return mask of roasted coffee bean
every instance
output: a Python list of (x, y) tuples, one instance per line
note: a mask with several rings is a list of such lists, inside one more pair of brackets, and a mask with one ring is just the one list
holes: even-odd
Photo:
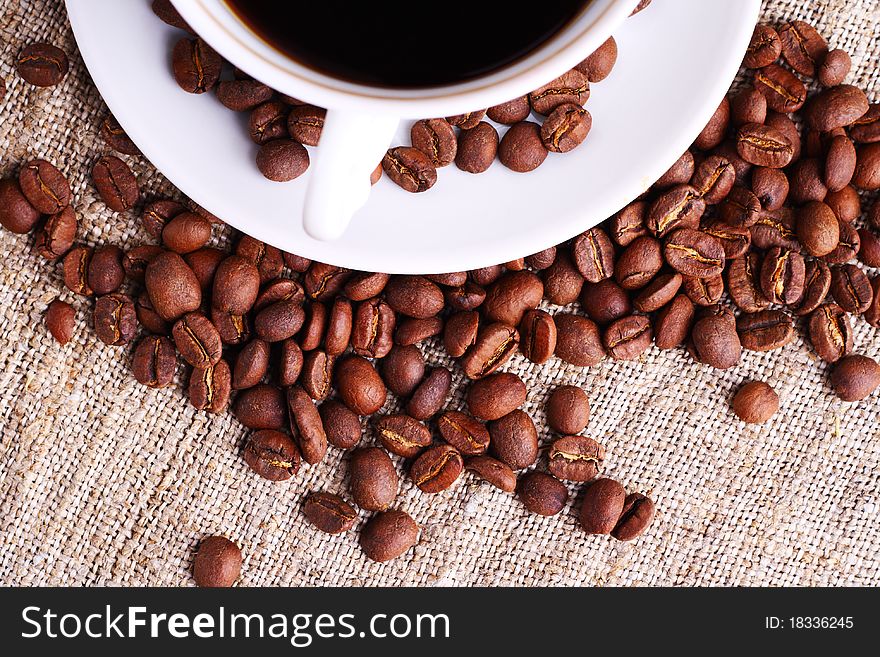
[(52, 164), (41, 159), (36, 159), (23, 164), (19, 173), (19, 184), (22, 192), (33, 207), (42, 214), (56, 214), (70, 205), (71, 193), (69, 183), (63, 174)]
[(487, 294), (485, 289), (479, 285), (471, 281), (467, 281), (464, 285), (453, 288), (449, 288), (444, 291), (444, 296), (446, 304), (453, 310), (473, 310), (482, 305), (485, 300)]
[(435, 336), (441, 334), (444, 328), (444, 319), (438, 316), (422, 319), (416, 318), (404, 318), (397, 325), (394, 335), (394, 343), (403, 346), (414, 345)]
[(258, 269), (252, 262), (245, 258), (237, 255), (230, 255), (217, 266), (213, 281), (212, 305), (217, 309), (235, 314), (242, 315), (248, 312), (253, 308), (259, 293), (260, 277)]
[(341, 449), (350, 449), (354, 447), (360, 442), (362, 429), (359, 416), (337, 400), (327, 400), (321, 404), (318, 409), (328, 443)]
[(344, 288), (345, 295), (351, 300), (355, 302), (365, 301), (382, 293), (387, 283), (390, 278), (390, 274), (372, 273), (361, 273), (353, 276), (348, 280)]
[(96, 300), (93, 317), (95, 331), (99, 339), (107, 345), (120, 346), (127, 344), (133, 339), (137, 331), (137, 319), (134, 304), (126, 294), (112, 293), (100, 297)]
[(243, 452), (244, 462), (258, 475), (270, 481), (282, 481), (290, 479), (299, 470), (301, 458), (298, 448), (291, 438), (279, 431), (265, 429), (253, 433), (246, 441)]
[(326, 115), (326, 109), (307, 104), (294, 107), (290, 110), (287, 120), (287, 130), (291, 137), (302, 144), (309, 146), (318, 146)]
[(469, 410), (476, 418), (488, 421), (496, 420), (516, 409), (526, 402), (527, 391), (526, 386), (516, 374), (505, 372), (493, 374), (472, 383), (468, 389), (466, 397)]
[(719, 206), (719, 217), (722, 222), (733, 227), (750, 227), (757, 223), (762, 213), (760, 201), (754, 193), (744, 187), (734, 186)]
[(511, 125), (527, 119), (531, 110), (527, 96), (522, 96), (489, 108), (486, 113), (489, 118), (495, 122), (507, 125)]
[[(224, 588), (231, 587), (239, 577), (242, 561), (241, 550), (235, 543), (223, 536), (211, 536), (201, 541), (194, 560), (193, 577), (197, 586), (208, 588)], [(153, 2), (154, 12), (157, 5), (166, 4), (170, 7), (169, 3)]]
[[(733, 127), (739, 128), (747, 124), (763, 124), (766, 119), (767, 107), (767, 102), (765, 97), (759, 92), (753, 88), (749, 87), (745, 87), (731, 99), (731, 123)], [(755, 144), (752, 141), (748, 146), (752, 148)], [(751, 129), (746, 132), (752, 132)]]
[(452, 380), (452, 373), (444, 367), (437, 367), (429, 370), (425, 377), (413, 393), (405, 408), (406, 413), (418, 420), (428, 420), (441, 410), (445, 404), (449, 394)]
[[(444, 118), (419, 120), (411, 127), (411, 138), (412, 146), (420, 151), (429, 158), (435, 167), (441, 167), (449, 165), (456, 159), (457, 147), (456, 136), (452, 127)], [(497, 132), (495, 136), (497, 145)]]
[(163, 249), (156, 245), (145, 244), (134, 247), (125, 253), (122, 259), (122, 267), (125, 275), (132, 280), (143, 283), (144, 279), (146, 268), (153, 258), (162, 253)]
[(526, 312), (520, 325), (521, 333), (521, 339), (520, 348), (523, 355), (532, 362), (540, 364), (548, 361), (556, 349), (557, 331), (552, 315), (542, 310), (531, 310)]
[(521, 478), (517, 487), (518, 496), (528, 511), (543, 516), (552, 516), (561, 512), (568, 500), (568, 491), (563, 483), (551, 475), (536, 471), (531, 471)]
[(460, 364), (466, 376), (471, 379), (480, 379), (494, 372), (505, 363), (515, 352), (520, 341), (520, 335), (516, 329), (503, 323), (497, 322), (483, 327), (479, 332), (475, 343), (466, 353), (462, 359)]
[(271, 100), (273, 93), (272, 89), (266, 85), (255, 80), (229, 80), (220, 82), (217, 86), (217, 98), (224, 106), (233, 111), (242, 112), (251, 110), (263, 103)]
[(852, 223), (855, 219), (861, 215), (861, 201), (857, 191), (850, 184), (837, 192), (830, 192), (827, 194), (824, 202), (832, 209), (839, 220), (845, 223)]
[(653, 334), (650, 322), (647, 316), (641, 315), (631, 315), (615, 321), (606, 328), (603, 338), (603, 343), (607, 352), (616, 360), (632, 360), (636, 359), (650, 346), (653, 339)]
[(378, 411), (384, 404), (386, 400), (386, 387), (373, 365), (367, 360), (359, 356), (348, 356), (337, 363), (334, 369), (337, 388), (341, 399), (350, 409), (359, 415), (370, 415)]
[(616, 539), (622, 541), (632, 540), (642, 534), (652, 522), (655, 512), (655, 505), (651, 499), (639, 493), (633, 493), (626, 496), (621, 514), (611, 534)]
[(776, 30), (770, 26), (762, 24), (758, 24), (755, 28), (742, 65), (748, 68), (762, 68), (775, 62), (781, 54), (782, 45)]
[(796, 72), (809, 77), (814, 77), (818, 66), (824, 58), (828, 48), (824, 38), (810, 25), (802, 21), (790, 21), (782, 24), (777, 30), (781, 45), (782, 54), (785, 60)]
[(330, 394), (332, 388), (335, 363), (335, 359), (320, 349), (307, 352), (302, 358), (303, 362), (299, 381), (311, 398), (320, 401), (326, 399)]
[(753, 165), (775, 168), (782, 168), (791, 162), (793, 151), (789, 141), (783, 134), (774, 128), (755, 122), (742, 125), (737, 132), (736, 137), (737, 151), (742, 158)]
[(768, 351), (782, 347), (789, 343), (794, 337), (794, 328), (791, 318), (785, 313), (779, 310), (765, 310), (754, 313), (741, 314), (737, 319), (737, 329), (743, 348), (754, 351)]
[(295, 385), (288, 388), (286, 392), (287, 407), (291, 431), (298, 444), (304, 461), (310, 464), (319, 463), (325, 456), (327, 449), (327, 439), (321, 417), (316, 406), (306, 391), (301, 386)]
[(274, 182), (289, 182), (301, 176), (308, 168), (310, 164), (309, 152), (299, 142), (289, 139), (283, 139), (270, 140), (261, 145), (256, 156), (256, 166), (265, 178)]
[(265, 384), (259, 384), (251, 388), (242, 391), (237, 395), (233, 408), (233, 414), (243, 425), (251, 429), (271, 429), (278, 430), (285, 429), (288, 425), (286, 403), (283, 392), (278, 388)]
[(498, 149), (498, 157), (502, 164), (513, 171), (520, 173), (524, 173), (532, 171), (540, 166), (546, 158), (548, 153), (541, 136), (541, 129), (539, 125), (530, 121), (522, 121), (511, 126), (501, 139)]
[(261, 145), (274, 140), (288, 137), (288, 107), (282, 102), (270, 100), (257, 106), (250, 112), (248, 124), (249, 135), (254, 143)]
[(304, 292), (302, 286), (297, 282), (290, 279), (278, 279), (265, 287), (257, 296), (252, 309), (254, 312), (258, 312), (279, 301), (294, 301), (302, 304), (304, 298)]
[(382, 161), (383, 169), (390, 179), (406, 191), (415, 193), (427, 191), (437, 182), (437, 170), (429, 158), (416, 148), (408, 147), (396, 147), (388, 150)]
[(605, 457), (605, 448), (593, 439), (585, 436), (569, 435), (555, 440), (550, 447), (548, 456), (549, 460), (548, 468), (551, 474), (559, 479), (578, 482), (590, 481), (596, 478), (600, 471)]
[(760, 213), (755, 224), (749, 227), (753, 245), (760, 249), (768, 250), (777, 247), (792, 251), (799, 252), (801, 247), (795, 232), (796, 223), (794, 212), (788, 208), (782, 208), (778, 211)]
[[(76, 236), (77, 226), (77, 217), (72, 207), (68, 206), (63, 210), (48, 217), (35, 236), (34, 251), (48, 260), (56, 260), (66, 254), (73, 245)], [(0, 215), (4, 212), (0, 209)]]
[(255, 338), (245, 345), (236, 357), (233, 368), (232, 381), (233, 390), (247, 389), (259, 384), (267, 374), (269, 366), (270, 350), (268, 342)]
[(853, 142), (845, 135), (837, 135), (829, 141), (825, 158), (823, 181), (829, 192), (839, 191), (849, 184), (854, 174), (857, 160), (857, 153)]
[(753, 167), (751, 163), (747, 162), (740, 157), (737, 151), (735, 141), (732, 139), (724, 142), (714, 150), (715, 154), (730, 163), (735, 174), (734, 185), (744, 186), (747, 184), (749, 175)]
[(809, 336), (814, 349), (819, 357), (830, 363), (835, 362), (850, 352), (853, 346), (853, 336), (848, 314), (839, 306), (832, 303), (826, 303), (817, 308), (809, 317)]
[(565, 385), (555, 388), (548, 399), (546, 411), (548, 426), (554, 431), (564, 434), (577, 434), (587, 426), (590, 415), (590, 408), (587, 396), (582, 389), (576, 386)]
[(437, 285), (421, 276), (397, 276), (391, 278), (384, 290), (386, 300), (391, 309), (406, 316), (418, 318), (426, 318), (435, 316), (443, 309), (444, 303), (443, 293)]
[(475, 174), (485, 172), (494, 162), (498, 148), (499, 140), (498, 134), (493, 126), (485, 122), (481, 122), (473, 128), (461, 131), (458, 137), (457, 148), (453, 149), (455, 165), (462, 171)]
[[(353, 311), (351, 303), (347, 298), (336, 297), (330, 310), (325, 337), (325, 349), (330, 356), (340, 356), (348, 347), (351, 340), (353, 325)], [(390, 350), (391, 336), (389, 331), (388, 341)], [(377, 352), (376, 357), (380, 357)]]
[(521, 469), (531, 466), (538, 458), (538, 442), (537, 431), (533, 422), (529, 415), (522, 411), (517, 409), (488, 424), (490, 439), (489, 445), (492, 452), (496, 457), (514, 469)]
[(69, 304), (56, 298), (49, 305), (46, 313), (45, 322), (48, 330), (53, 337), (59, 344), (64, 345), (69, 342), (73, 335), (76, 314), (74, 308)]
[(645, 223), (645, 218), (648, 206), (645, 201), (635, 201), (626, 206), (611, 218), (609, 229), (610, 237), (618, 246), (625, 247), (638, 237), (648, 233)]
[(94, 250), (87, 269), (88, 285), (96, 295), (102, 295), (114, 292), (119, 289), (124, 281), (125, 273), (123, 266), (123, 251), (115, 245), (103, 245)]
[(746, 384), (739, 389), (732, 400), (732, 411), (743, 421), (753, 424), (762, 424), (768, 421), (779, 409), (779, 397), (770, 385), (764, 382), (753, 381)]
[(459, 311), (449, 316), (446, 322), (443, 335), (443, 344), (448, 354), (454, 358), (460, 357), (476, 343), (479, 327), (479, 314), (475, 311)]
[(616, 481), (606, 478), (601, 478), (592, 483), (585, 492), (579, 518), (582, 527), (586, 533), (595, 535), (610, 534), (614, 529), (623, 512), (626, 495), (625, 490), (621, 484)]
[(724, 291), (724, 282), (722, 276), (718, 276), (704, 279), (690, 276), (683, 276), (682, 287), (685, 293), (693, 303), (699, 306), (711, 306), (718, 303)]
[(177, 365), (177, 355), (173, 343), (166, 337), (162, 336), (150, 335), (141, 340), (135, 349), (132, 361), (132, 371), (135, 378), (141, 384), (154, 388), (163, 388), (172, 384)]
[(280, 276), (283, 268), (283, 259), (281, 251), (275, 247), (266, 244), (248, 236), (243, 236), (236, 246), (235, 253), (240, 256), (245, 258), (255, 265), (259, 271), (261, 285), (273, 281)]
[(789, 193), (789, 181), (782, 170), (765, 167), (757, 167), (752, 171), (751, 190), (764, 210), (777, 210), (782, 207)]
[(254, 318), (254, 329), (257, 336), (269, 342), (279, 342), (291, 337), (299, 331), (305, 320), (305, 314), (301, 305), (295, 301), (279, 301), (260, 311)]
[(583, 61), (575, 67), (579, 71), (584, 74), (589, 82), (599, 82), (607, 77), (610, 73), (617, 60), (618, 49), (616, 42), (613, 37), (609, 37), (605, 42)]
[(590, 94), (590, 85), (585, 75), (577, 69), (572, 69), (559, 77), (528, 94), (529, 101), (533, 110), (539, 114), (548, 115), (555, 109), (561, 105), (568, 104), (574, 104), (581, 106), (586, 102)]
[(177, 202), (170, 199), (159, 199), (151, 202), (146, 205), (141, 216), (141, 220), (145, 228), (150, 235), (155, 238), (160, 238), (165, 225), (176, 216), (186, 210), (184, 206)]
[(432, 444), (432, 436), (430, 430), (424, 424), (405, 414), (382, 416), (373, 423), (378, 439), (389, 452), (405, 458), (412, 458), (416, 456), (424, 449)]
[(695, 140), (693, 144), (696, 148), (704, 151), (708, 151), (717, 147), (724, 139), (727, 133), (730, 119), (730, 106), (727, 97), (725, 96), (709, 121)]
[(419, 455), (410, 467), (409, 476), (418, 489), (425, 493), (439, 493), (447, 489), (454, 484), (464, 470), (464, 461), (458, 451), (452, 445), (438, 445), (425, 450)]
[(646, 225), (653, 235), (661, 238), (681, 227), (698, 228), (700, 219), (705, 211), (705, 202), (695, 188), (689, 185), (679, 185), (667, 191), (657, 198), (647, 211), (646, 220)]
[(357, 520), (357, 511), (340, 496), (325, 492), (314, 492), (307, 497), (303, 507), (303, 512), (307, 519), (319, 530), (329, 534), (336, 534), (343, 533), (352, 529)]
[(655, 319), (653, 328), (655, 345), (660, 349), (671, 349), (682, 345), (690, 333), (695, 313), (694, 305), (686, 295), (677, 295), (669, 304), (659, 311)]
[(802, 114), (805, 122), (810, 128), (822, 132), (826, 132), (849, 125), (864, 115), (869, 109), (869, 103), (864, 91), (852, 85), (840, 85), (823, 90), (815, 95), (806, 106)]
[(446, 117), (446, 121), (451, 125), (459, 128), (462, 130), (468, 130), (474, 128), (477, 124), (481, 122), (487, 111), (482, 109), (457, 115)]
[(822, 257), (823, 261), (830, 265), (844, 264), (854, 260), (861, 250), (861, 241), (859, 233), (852, 225), (844, 222), (838, 221), (838, 226), (839, 240), (837, 245), (834, 250)]
[(71, 249), (66, 255), (63, 261), (63, 277), (66, 287), (74, 293), (85, 296), (90, 296), (94, 293), (89, 286), (88, 281), (88, 272), (93, 251), (90, 247), (78, 246)]
[(755, 71), (753, 83), (755, 88), (766, 97), (769, 108), (777, 112), (784, 113), (796, 112), (803, 106), (806, 99), (807, 91), (803, 83), (792, 73), (786, 69), (776, 64), (770, 64)]
[(664, 246), (664, 253), (667, 263), (676, 270), (685, 275), (703, 278), (715, 277), (722, 273), (726, 261), (723, 247), (720, 241), (714, 237), (704, 232), (688, 228), (682, 228), (671, 234), (666, 240)]
[(401, 397), (405, 397), (411, 395), (424, 377), (425, 371), (425, 363), (424, 358), (417, 347), (410, 345), (408, 346), (395, 346), (391, 349), (386, 357), (381, 360), (379, 364), (383, 380), (389, 389), (395, 394)]
[(59, 84), (66, 76), (69, 70), (69, 61), (65, 52), (59, 48), (50, 44), (38, 42), (26, 45), (19, 53), (15, 63), (16, 71), (26, 82), (39, 87), (50, 87)]
[(590, 367), (599, 363), (605, 354), (598, 326), (591, 320), (581, 316), (564, 313), (560, 313), (553, 316), (557, 329), (557, 342), (555, 355), (565, 362), (580, 367)]
[(682, 283), (682, 278), (681, 274), (675, 273), (667, 273), (659, 275), (635, 297), (633, 304), (636, 309), (641, 312), (646, 313), (654, 312), (669, 303), (676, 295)]
[(642, 288), (650, 282), (661, 268), (663, 264), (663, 257), (660, 243), (657, 239), (647, 236), (642, 236), (633, 241), (619, 256), (615, 265), (615, 279), (620, 286), (628, 291)]
[(870, 105), (869, 110), (863, 115), (851, 123), (849, 127), (849, 136), (857, 143), (872, 143), (880, 141), (880, 103), (875, 103)]
[(842, 84), (849, 72), (851, 67), (851, 59), (848, 53), (841, 49), (834, 49), (827, 52), (823, 58), (817, 72), (817, 77), (820, 83), (826, 87), (832, 87)]
[(863, 400), (872, 394), (880, 385), (880, 365), (872, 358), (861, 355), (852, 355), (841, 359), (832, 372), (831, 379), (831, 384), (836, 396), (844, 401), (851, 402)]
[(136, 312), (139, 323), (149, 332), (159, 334), (167, 334), (169, 331), (168, 323), (160, 317), (152, 306), (148, 293), (144, 289), (135, 301)]
[(866, 227), (858, 230), (860, 246), (858, 253), (859, 260), (867, 266), (873, 268), (880, 268), (880, 237)]
[(876, 328), (880, 328), (880, 276), (874, 276), (871, 280), (873, 291), (873, 300), (871, 305), (864, 313), (864, 319), (869, 325)]
[(731, 226), (720, 222), (716, 222), (709, 225), (704, 228), (705, 233), (717, 239), (721, 244), (724, 251), (726, 260), (728, 261), (741, 256), (748, 251), (751, 244), (751, 234), (748, 228)]
[(465, 464), (466, 469), (474, 473), (481, 479), (505, 492), (510, 493), (515, 491), (517, 482), (515, 473), (509, 466), (489, 456), (482, 455), (468, 459)]
[(446, 273), (425, 275), (425, 278), (444, 287), (458, 287), (465, 284), (468, 279), (468, 273), (460, 270), (459, 272), (450, 272)]
[(204, 369), (217, 363), (222, 355), (222, 342), (218, 331), (207, 317), (201, 313), (187, 313), (176, 322), (172, 330), (172, 334), (178, 350), (185, 361), (195, 368)]
[(550, 152), (564, 153), (569, 152), (581, 144), (589, 134), (592, 124), (591, 114), (581, 106), (574, 104), (564, 104), (555, 108), (546, 118), (540, 130), (541, 138), (545, 148)]
[(789, 170), (790, 187), (789, 196), (789, 201), (799, 205), (812, 201), (823, 201), (827, 195), (828, 190), (823, 181), (823, 163), (815, 158), (806, 158), (794, 163)]
[(357, 308), (354, 317), (350, 322), (351, 326), (351, 346), (356, 354), (374, 358), (383, 358), (390, 352), (393, 346), (393, 337), (395, 325), (395, 314), (391, 307), (383, 300), (375, 298), (360, 303)]
[(857, 151), (857, 159), (856, 168), (852, 180), (852, 184), (859, 189), (872, 191), (880, 188), (880, 142), (861, 145)]
[(601, 325), (606, 325), (619, 318), (628, 315), (633, 311), (628, 293), (612, 279), (608, 279), (594, 285), (584, 285), (580, 300), (583, 310), (587, 312), (590, 318)]
[(702, 198), (706, 204), (716, 204), (724, 200), (733, 187), (737, 175), (733, 166), (726, 158), (716, 155), (710, 155), (696, 166), (690, 184)]
[(189, 93), (200, 94), (210, 90), (216, 85), (220, 77), (223, 60), (207, 43), (200, 38), (193, 39), (183, 38), (175, 44), (172, 55), (172, 68), (175, 79), (180, 87)]
[[(294, 384), (299, 379), (304, 363), (304, 358), (301, 349), (293, 338), (281, 342), (279, 356), (277, 361), (278, 373), (278, 384), (282, 387), (287, 387)], [(313, 362), (317, 362), (317, 352), (313, 352), (314, 355)]]
[(136, 178), (127, 164), (117, 157), (105, 155), (98, 160), (92, 170), (93, 181), (100, 196), (106, 205), (114, 211), (121, 212), (131, 209), (138, 201), (140, 194)]
[(504, 269), (502, 265), (494, 265), (474, 270), (468, 272), (469, 278), (476, 284), (483, 287), (490, 285), (499, 279), (504, 273)]
[(695, 163), (693, 154), (689, 151), (685, 151), (661, 177), (657, 179), (652, 187), (656, 189), (668, 189), (668, 188), (689, 183), (694, 173)]
[[(554, 304), (564, 306), (576, 301), (582, 290), (584, 283), (584, 278), (575, 266), (568, 252), (564, 250), (560, 250), (552, 264), (540, 273), (544, 288), (544, 298)], [(588, 247), (581, 246), (581, 257), (588, 257), (583, 251)], [(610, 259), (611, 268), (609, 273), (613, 273), (613, 259)]]
[(457, 411), (447, 410), (437, 418), (437, 427), (446, 442), (455, 447), (457, 451), (464, 455), (471, 456), (486, 453), (490, 440), (489, 432), (481, 422), (463, 413)]
[(848, 264), (840, 267), (836, 267), (831, 270), (832, 279), (830, 291), (837, 304), (844, 310), (853, 314), (860, 314), (869, 308), (873, 299), (873, 291), (870, 281), (864, 271), (854, 264)]
[(229, 345), (236, 345), (245, 343), (251, 336), (251, 329), (249, 315), (237, 315), (211, 308), (211, 320), (217, 329), (223, 343)]
[(324, 336), (328, 319), (328, 310), (325, 304), (318, 302), (313, 302), (308, 307), (300, 339), (300, 345), (303, 350), (307, 352), (317, 349), (321, 346)]
[(718, 369), (728, 369), (736, 365), (740, 361), (742, 345), (736, 330), (736, 323), (732, 312), (719, 306), (708, 308), (708, 314), (697, 319), (693, 327), (691, 335), (695, 352), (699, 361)]
[(805, 264), (804, 293), (800, 301), (793, 309), (794, 313), (799, 316), (811, 314), (824, 302), (831, 286), (831, 272), (827, 264), (819, 260), (812, 259)]
[(386, 562), (401, 556), (418, 542), (419, 527), (409, 515), (401, 511), (392, 510), (378, 514), (368, 521), (360, 533), (359, 543), (365, 555), (370, 559), (377, 562)]
[(526, 270), (507, 273), (492, 285), (487, 294), (483, 307), (487, 320), (495, 322), (501, 322), (511, 326), (518, 326), (527, 310), (538, 307), (543, 295), (543, 285), (538, 275)]
[(820, 201), (812, 201), (798, 209), (796, 231), (799, 240), (808, 253), (817, 257), (826, 255), (835, 249), (838, 245), (840, 236), (837, 219), (830, 207)]
[(778, 303), (788, 305), (795, 305), (803, 295), (805, 274), (805, 267), (803, 258), (800, 254), (778, 247), (774, 247), (768, 251), (761, 266), (760, 281), (761, 290), (766, 298), (772, 303)]
[(587, 282), (596, 283), (612, 276), (614, 272), (614, 248), (606, 233), (600, 228), (592, 228), (576, 238), (572, 246), (573, 258), (578, 270)]
[(376, 447), (363, 447), (352, 452), (349, 464), (350, 490), (354, 502), (361, 508), (368, 511), (381, 511), (387, 509), (397, 496), (399, 484), (398, 475), (390, 458), (384, 450)]

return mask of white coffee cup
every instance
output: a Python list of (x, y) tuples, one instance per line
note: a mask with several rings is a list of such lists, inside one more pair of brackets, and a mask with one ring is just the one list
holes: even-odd
[(399, 89), (367, 86), (332, 77), (303, 65), (276, 50), (251, 31), (234, 13), (224, 0), (171, 0), (193, 29), (226, 59), (255, 78), (277, 90), (328, 110), (319, 147), (314, 153), (302, 219), (304, 230), (315, 239), (332, 240), (342, 235), (355, 212), (365, 204), (370, 194), (370, 175), (389, 147), (401, 120), (454, 115), (498, 104), (522, 95), (554, 79), (575, 66), (603, 43), (638, 4), (638, 0), (593, 0), (587, 3), (581, 14), (550, 39), (513, 64), (484, 76), (452, 85), (419, 89)]

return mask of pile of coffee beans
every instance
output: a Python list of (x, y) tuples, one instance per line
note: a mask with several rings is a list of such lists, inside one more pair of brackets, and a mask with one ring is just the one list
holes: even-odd
[[(584, 61), (560, 77), (525, 95), (493, 107), (444, 118), (433, 118), (416, 121), (411, 128), (411, 145), (392, 147), (371, 176), (373, 185), (385, 174), (404, 190), (415, 193), (429, 190), (437, 181), (438, 169), (453, 164), (462, 171), (475, 174), (485, 172), (497, 159), (510, 170), (522, 173), (532, 171), (542, 164), (550, 153), (567, 153), (583, 143), (592, 128), (592, 115), (583, 107), (590, 95), (590, 85), (608, 77), (617, 60), (617, 44), (612, 36)], [(310, 158), (307, 148), (318, 145), (327, 110), (277, 92), (228, 64), (187, 25), (168, 0), (153, 0), (153, 12), (166, 23), (190, 33), (175, 43), (172, 53), (172, 72), (179, 86), (189, 93), (202, 94), (212, 90), (224, 106), (236, 112), (248, 112), (248, 134), (259, 147), (256, 157), (257, 167), (267, 179), (278, 182), (294, 181), (309, 168)], [(645, 0), (632, 13), (638, 13), (651, 3)]]
[[(425, 495), (443, 492), (462, 479), (465, 472), (518, 497), (526, 509), (541, 516), (561, 513), (578, 485), (584, 489), (579, 521), (585, 532), (632, 540), (649, 526), (656, 510), (651, 499), (603, 475), (604, 446), (584, 432), (590, 420), (590, 403), (582, 389), (566, 385), (551, 391), (546, 408), (552, 443), (540, 446), (535, 423), (521, 408), (530, 393), (521, 378), (503, 368), (515, 357), (542, 364), (553, 358), (587, 368), (606, 358), (636, 360), (654, 343), (659, 349), (685, 348), (696, 362), (724, 370), (738, 365), (744, 350), (769, 351), (789, 344), (800, 322), (819, 358), (832, 364), (830, 388), (844, 402), (864, 400), (880, 387), (880, 364), (854, 352), (853, 320), (880, 327), (880, 275), (866, 271), (880, 266), (880, 202), (863, 213), (861, 204), (880, 187), (880, 111), (855, 87), (841, 84), (848, 61), (806, 23), (757, 27), (744, 64), (755, 68), (750, 85), (724, 100), (692, 147), (645, 194), (600, 225), (556, 247), (500, 265), (470, 271), (418, 276), (361, 272), (311, 261), (241, 235), (231, 252), (209, 246), (218, 219), (193, 203), (166, 199), (141, 200), (135, 175), (120, 157), (104, 154), (93, 167), (94, 185), (107, 206), (119, 212), (138, 211), (145, 229), (158, 243), (131, 247), (76, 245), (77, 221), (65, 175), (44, 159), (23, 163), (17, 177), (0, 180), (0, 224), (16, 233), (36, 232), (34, 251), (50, 261), (61, 260), (65, 285), (73, 294), (92, 299), (95, 334), (110, 346), (132, 345), (132, 370), (137, 381), (157, 389), (175, 384), (183, 360), (191, 405), (210, 413), (232, 412), (251, 432), (242, 448), (242, 460), (258, 475), (273, 481), (291, 480), (303, 465), (320, 463), (330, 447), (348, 451), (348, 492), (314, 491), (304, 499), (303, 514), (318, 529), (335, 535), (355, 528), (362, 510), (371, 515), (359, 533), (365, 556), (383, 562), (405, 553), (418, 541), (419, 527), (405, 511), (395, 508), (402, 471)], [(238, 575), (241, 554), (233, 544), (210, 538), (196, 558), (196, 580), (207, 585), (230, 585)], [(746, 423), (768, 422), (779, 408), (779, 397), (765, 382), (747, 382), (732, 399), (732, 411)], [(466, 409), (448, 408), (453, 379), (450, 369), (426, 361), (419, 343), (436, 337), (467, 377)], [(62, 345), (73, 336), (75, 308), (56, 300), (46, 315), (48, 329)], [(108, 145), (124, 155), (138, 152), (112, 117), (99, 128)], [(800, 76), (815, 74), (823, 85), (810, 97)], [(381, 413), (391, 395), (399, 401), (400, 412)]]

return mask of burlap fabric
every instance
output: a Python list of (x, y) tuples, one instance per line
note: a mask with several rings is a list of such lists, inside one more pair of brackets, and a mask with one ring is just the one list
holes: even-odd
[[(594, 412), (588, 431), (608, 447), (607, 474), (656, 499), (659, 516), (648, 534), (629, 544), (582, 534), (576, 522), (577, 499), (559, 516), (548, 518), (527, 514), (517, 500), (466, 475), (453, 490), (434, 496), (421, 494), (404, 479), (397, 505), (411, 513), (423, 529), (418, 545), (402, 558), (380, 566), (364, 559), (355, 532), (330, 538), (309, 527), (299, 509), (304, 493), (313, 490), (344, 490), (344, 455), (334, 448), (321, 466), (304, 469), (293, 481), (274, 485), (253, 475), (238, 456), (245, 430), (230, 416), (213, 417), (194, 411), (178, 388), (152, 392), (136, 383), (128, 372), (130, 350), (106, 347), (90, 328), (90, 304), (63, 289), (59, 270), (31, 254), (31, 239), (0, 231), (0, 585), (189, 585), (192, 554), (201, 537), (220, 532), (243, 547), (242, 585), (862, 585), (880, 583), (880, 401), (877, 396), (855, 405), (838, 402), (828, 390), (826, 368), (800, 339), (777, 354), (747, 353), (738, 367), (722, 373), (695, 364), (683, 351), (664, 353), (652, 348), (638, 363), (605, 362), (585, 371), (554, 360), (539, 368), (516, 356), (509, 365), (530, 387), (526, 409), (542, 427), (546, 395), (556, 384), (577, 383), (588, 391)], [(0, 104), (0, 174), (8, 175), (27, 157), (44, 156), (66, 171), (74, 187), (82, 241), (130, 246), (149, 240), (133, 217), (109, 212), (96, 197), (87, 172), (103, 146), (95, 137), (105, 108), (77, 53), (61, 0), (2, 0), (0, 4), (1, 72), (10, 89)], [(853, 53), (853, 80), (878, 101), (880, 5), (876, 0), (768, 0), (764, 9), (765, 20), (799, 17), (813, 22), (831, 43)], [(60, 87), (40, 91), (17, 78), (11, 64), (22, 45), (35, 39), (57, 43), (71, 55), (72, 72)], [(747, 426), (733, 418), (728, 405), (733, 390), (752, 377), (770, 382), (780, 393), (783, 408), (766, 427)], [(75, 339), (63, 348), (50, 339), (41, 321), (48, 302), (60, 295), (79, 309)], [(146, 196), (175, 193), (170, 184), (145, 161), (130, 157)], [(880, 334), (858, 319), (855, 323), (856, 350), (880, 358)], [(441, 349), (431, 342), (424, 349), (430, 362), (446, 362)]]

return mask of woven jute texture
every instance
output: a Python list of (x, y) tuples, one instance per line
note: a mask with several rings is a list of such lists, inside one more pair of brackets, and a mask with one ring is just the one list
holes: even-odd
[[(606, 474), (655, 498), (659, 515), (648, 533), (630, 544), (584, 535), (577, 525), (578, 489), (564, 512), (550, 519), (528, 514), (516, 499), (465, 475), (451, 491), (432, 496), (422, 494), (403, 477), (396, 506), (410, 512), (422, 528), (419, 543), (403, 557), (380, 566), (363, 558), (355, 532), (329, 538), (307, 524), (300, 510), (303, 495), (312, 490), (345, 491), (345, 455), (334, 448), (318, 467), (306, 467), (290, 482), (275, 484), (256, 477), (239, 457), (245, 430), (229, 415), (214, 417), (193, 410), (178, 387), (155, 392), (138, 385), (129, 373), (130, 350), (103, 346), (91, 331), (90, 303), (64, 290), (59, 269), (31, 254), (31, 239), (0, 230), (0, 585), (191, 585), (192, 554), (201, 537), (221, 532), (243, 547), (242, 585), (867, 585), (880, 583), (880, 397), (849, 405), (835, 399), (827, 385), (827, 365), (816, 359), (802, 337), (775, 354), (746, 353), (739, 366), (723, 373), (695, 364), (685, 352), (651, 349), (636, 363), (606, 361), (588, 370), (567, 366), (556, 359), (537, 367), (516, 355), (507, 368), (523, 377), (530, 390), (525, 410), (543, 427), (545, 398), (554, 385), (579, 384), (588, 392), (593, 410), (588, 432), (607, 446)], [(134, 216), (111, 213), (96, 196), (87, 171), (104, 148), (96, 133), (106, 110), (80, 59), (60, 0), (0, 0), (0, 71), (9, 88), (0, 105), (0, 175), (11, 175), (25, 158), (45, 157), (66, 172), (72, 183), (82, 242), (129, 246), (150, 241)], [(852, 80), (879, 101), (880, 5), (876, 0), (770, 0), (764, 7), (765, 21), (799, 17), (814, 23), (832, 44), (853, 53)], [(23, 44), (36, 40), (54, 42), (71, 54), (71, 72), (60, 87), (40, 90), (25, 83), (12, 71), (13, 59)], [(728, 409), (732, 393), (749, 378), (769, 381), (781, 395), (781, 410), (766, 426), (756, 427), (738, 422)], [(48, 336), (42, 321), (48, 302), (58, 297), (74, 302), (78, 312), (75, 338), (62, 348)], [(129, 158), (147, 198), (177, 191), (143, 159)], [(854, 321), (856, 350), (880, 359), (880, 334), (859, 318)], [(429, 363), (448, 362), (438, 343), (422, 345)], [(462, 379), (456, 374), (453, 405), (461, 405)]]

